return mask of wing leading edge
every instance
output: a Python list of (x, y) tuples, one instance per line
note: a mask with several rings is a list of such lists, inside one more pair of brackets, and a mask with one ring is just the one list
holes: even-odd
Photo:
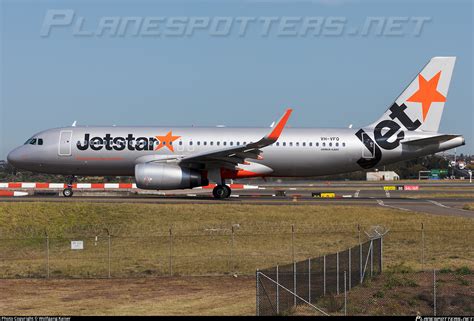
[(266, 135), (257, 142), (253, 142), (243, 145), (207, 152), (199, 153), (181, 158), (179, 161), (180, 163), (207, 162), (219, 162), (236, 164), (243, 163), (246, 158), (257, 159), (261, 158), (261, 148), (271, 145), (277, 141), (281, 134), (292, 112), (292, 109), (287, 109), (282, 117), (278, 121), (270, 133)]

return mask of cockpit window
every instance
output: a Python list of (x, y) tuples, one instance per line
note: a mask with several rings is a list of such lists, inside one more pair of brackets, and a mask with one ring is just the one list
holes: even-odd
[(41, 138), (31, 138), (27, 140), (24, 144), (25, 145), (29, 144), (32, 145), (43, 145), (43, 139)]

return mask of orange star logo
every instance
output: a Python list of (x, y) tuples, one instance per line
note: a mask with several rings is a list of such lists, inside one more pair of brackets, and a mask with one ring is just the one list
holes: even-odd
[(156, 146), (155, 150), (158, 150), (164, 147), (165, 145), (170, 151), (174, 152), (174, 148), (173, 147), (172, 142), (180, 138), (182, 136), (174, 136), (172, 135), (172, 131), (170, 131), (164, 136), (154, 136), (159, 140), (159, 144)]
[(427, 80), (420, 74), (418, 77), (419, 85), (419, 89), (412, 96), (407, 99), (407, 101), (412, 102), (418, 102), (422, 104), (422, 108), (423, 120), (424, 121), (428, 113), (431, 106), (432, 102), (445, 102), (447, 98), (437, 91), (437, 87), (440, 77), (441, 71), (434, 76), (429, 80)]

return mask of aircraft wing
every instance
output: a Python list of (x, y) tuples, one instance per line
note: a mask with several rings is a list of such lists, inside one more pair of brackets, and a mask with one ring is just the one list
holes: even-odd
[(261, 148), (268, 146), (276, 142), (280, 136), (292, 112), (292, 109), (287, 109), (283, 115), (272, 129), (272, 131), (256, 142), (253, 142), (243, 145), (236, 146), (208, 152), (199, 153), (183, 157), (179, 161), (180, 163), (209, 162), (230, 163), (234, 164), (243, 163), (246, 158), (258, 159), (261, 158)]
[(402, 142), (403, 145), (422, 145), (437, 144), (445, 142), (450, 140), (454, 138), (460, 137), (460, 135), (453, 135), (445, 134), (447, 135), (442, 135), (429, 137), (425, 138), (409, 140), (405, 141)]

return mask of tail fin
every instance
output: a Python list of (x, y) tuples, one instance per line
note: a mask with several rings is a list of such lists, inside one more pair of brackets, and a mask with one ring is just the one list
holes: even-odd
[(396, 100), (380, 119), (367, 127), (376, 127), (376, 125), (385, 120), (397, 121), (401, 127), (409, 130), (437, 132), (438, 130), (447, 96), (456, 57), (434, 57), (428, 63)]

